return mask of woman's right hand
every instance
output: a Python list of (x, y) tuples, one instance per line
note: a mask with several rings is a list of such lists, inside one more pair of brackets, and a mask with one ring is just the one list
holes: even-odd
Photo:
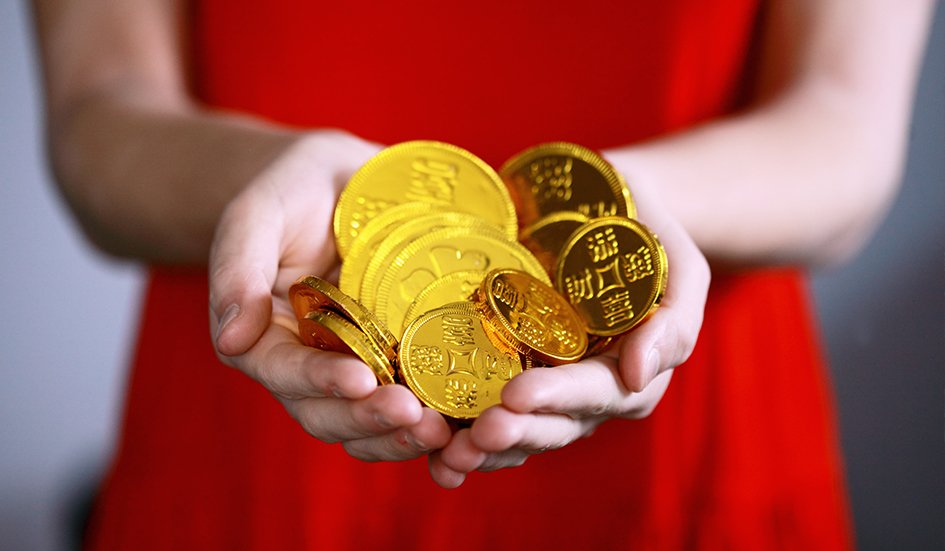
[(415, 396), (403, 385), (378, 386), (370, 367), (352, 356), (318, 350), (301, 344), (294, 315), (287, 298), (289, 286), (301, 275), (315, 274), (332, 279), (339, 266), (331, 220), (338, 195), (351, 175), (379, 150), (379, 146), (340, 131), (321, 131), (301, 137), (229, 203), (218, 224), (210, 256), (210, 318), (215, 348), (221, 361), (243, 372), (269, 390), (309, 434), (323, 442), (341, 442), (349, 455), (368, 461), (411, 459), (447, 445), (451, 433), (442, 415), (422, 406)]

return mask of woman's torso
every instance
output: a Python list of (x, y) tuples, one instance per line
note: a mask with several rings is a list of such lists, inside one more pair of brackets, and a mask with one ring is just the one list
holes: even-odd
[[(800, 276), (788, 270), (714, 276), (701, 339), (691, 360), (679, 368), (663, 401), (646, 421), (609, 421), (591, 437), (531, 459), (523, 468), (472, 475), (459, 490), (445, 491), (432, 484), (423, 460), (397, 464), (364, 464), (308, 437), (262, 388), (216, 361), (206, 327), (206, 275), (202, 270), (153, 269), (117, 461), (104, 488), (91, 541), (102, 547), (300, 548), (463, 548), (508, 547), (683, 549), (838, 548), (847, 543), (846, 512), (832, 423), (832, 410)], [(738, 106), (757, 9), (754, 2), (516, 2), (318, 3), (295, 1), (204, 0), (190, 10), (192, 70), (195, 93), (211, 107), (252, 113), (298, 127), (338, 127), (383, 144), (421, 138), (456, 143), (496, 166), (516, 151), (541, 142), (565, 139), (597, 149), (632, 143), (724, 114)]]

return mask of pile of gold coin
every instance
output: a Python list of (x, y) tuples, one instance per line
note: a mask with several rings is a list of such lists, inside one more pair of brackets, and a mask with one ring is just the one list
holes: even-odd
[(637, 221), (631, 194), (621, 176), (597, 153), (571, 143), (551, 143), (533, 147), (514, 156), (497, 172), (467, 150), (438, 141), (411, 141), (385, 148), (354, 174), (337, 202), (333, 224), (342, 264), (338, 288), (313, 275), (300, 278), (289, 292), (299, 323), (300, 336), (307, 345), (358, 356), (374, 370), (381, 384), (405, 383), (424, 404), (456, 420), (472, 419), (499, 402), (503, 384), (526, 368), (566, 364), (601, 351), (649, 315), (658, 306), (667, 282), (666, 254), (654, 234)]

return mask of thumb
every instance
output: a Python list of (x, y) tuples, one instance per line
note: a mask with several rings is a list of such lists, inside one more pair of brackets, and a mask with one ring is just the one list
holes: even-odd
[(269, 325), (272, 311), (272, 291), (279, 264), (282, 223), (279, 208), (273, 209), (266, 200), (255, 194), (244, 194), (239, 195), (225, 210), (218, 225), (209, 260), (210, 315), (211, 331), (217, 352), (224, 356), (240, 355), (253, 346)]
[(666, 251), (671, 272), (666, 292), (661, 304), (647, 321), (622, 338), (619, 353), (619, 369), (624, 383), (632, 392), (640, 392), (659, 374), (684, 362), (693, 351), (702, 325), (706, 300), (711, 276), (707, 262), (691, 240), (676, 226), (671, 226), (665, 234), (667, 245)]

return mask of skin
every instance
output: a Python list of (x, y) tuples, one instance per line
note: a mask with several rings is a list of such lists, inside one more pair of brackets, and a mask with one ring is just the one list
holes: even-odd
[(315, 439), (341, 443), (352, 456), (368, 461), (413, 459), (428, 453), (431, 477), (443, 487), (457, 487), (469, 472), (519, 466), (532, 454), (558, 448), (587, 435), (608, 418), (644, 418), (658, 404), (676, 367), (688, 358), (699, 334), (710, 276), (708, 257), (714, 269), (781, 264), (814, 266), (839, 262), (855, 253), (887, 209), (898, 186), (917, 68), (933, 5), (930, 0), (803, 0), (772, 2), (767, 9), (755, 100), (744, 112), (669, 136), (603, 153), (633, 183), (641, 220), (659, 234), (673, 269), (664, 301), (656, 314), (606, 354), (569, 366), (527, 372), (507, 384), (501, 404), (484, 413), (471, 427), (452, 434), (442, 416), (424, 407), (404, 386), (377, 387), (371, 369), (353, 358), (303, 347), (294, 331), (295, 320), (285, 298), (289, 284), (302, 274), (337, 274), (338, 263), (330, 222), (336, 196), (352, 173), (382, 147), (335, 129), (298, 131), (200, 106), (187, 94), (180, 4), (150, 0), (34, 0), (46, 89), (50, 156), (58, 184), (89, 238), (106, 252), (151, 262), (209, 264), (211, 333), (220, 359), (265, 386)]

